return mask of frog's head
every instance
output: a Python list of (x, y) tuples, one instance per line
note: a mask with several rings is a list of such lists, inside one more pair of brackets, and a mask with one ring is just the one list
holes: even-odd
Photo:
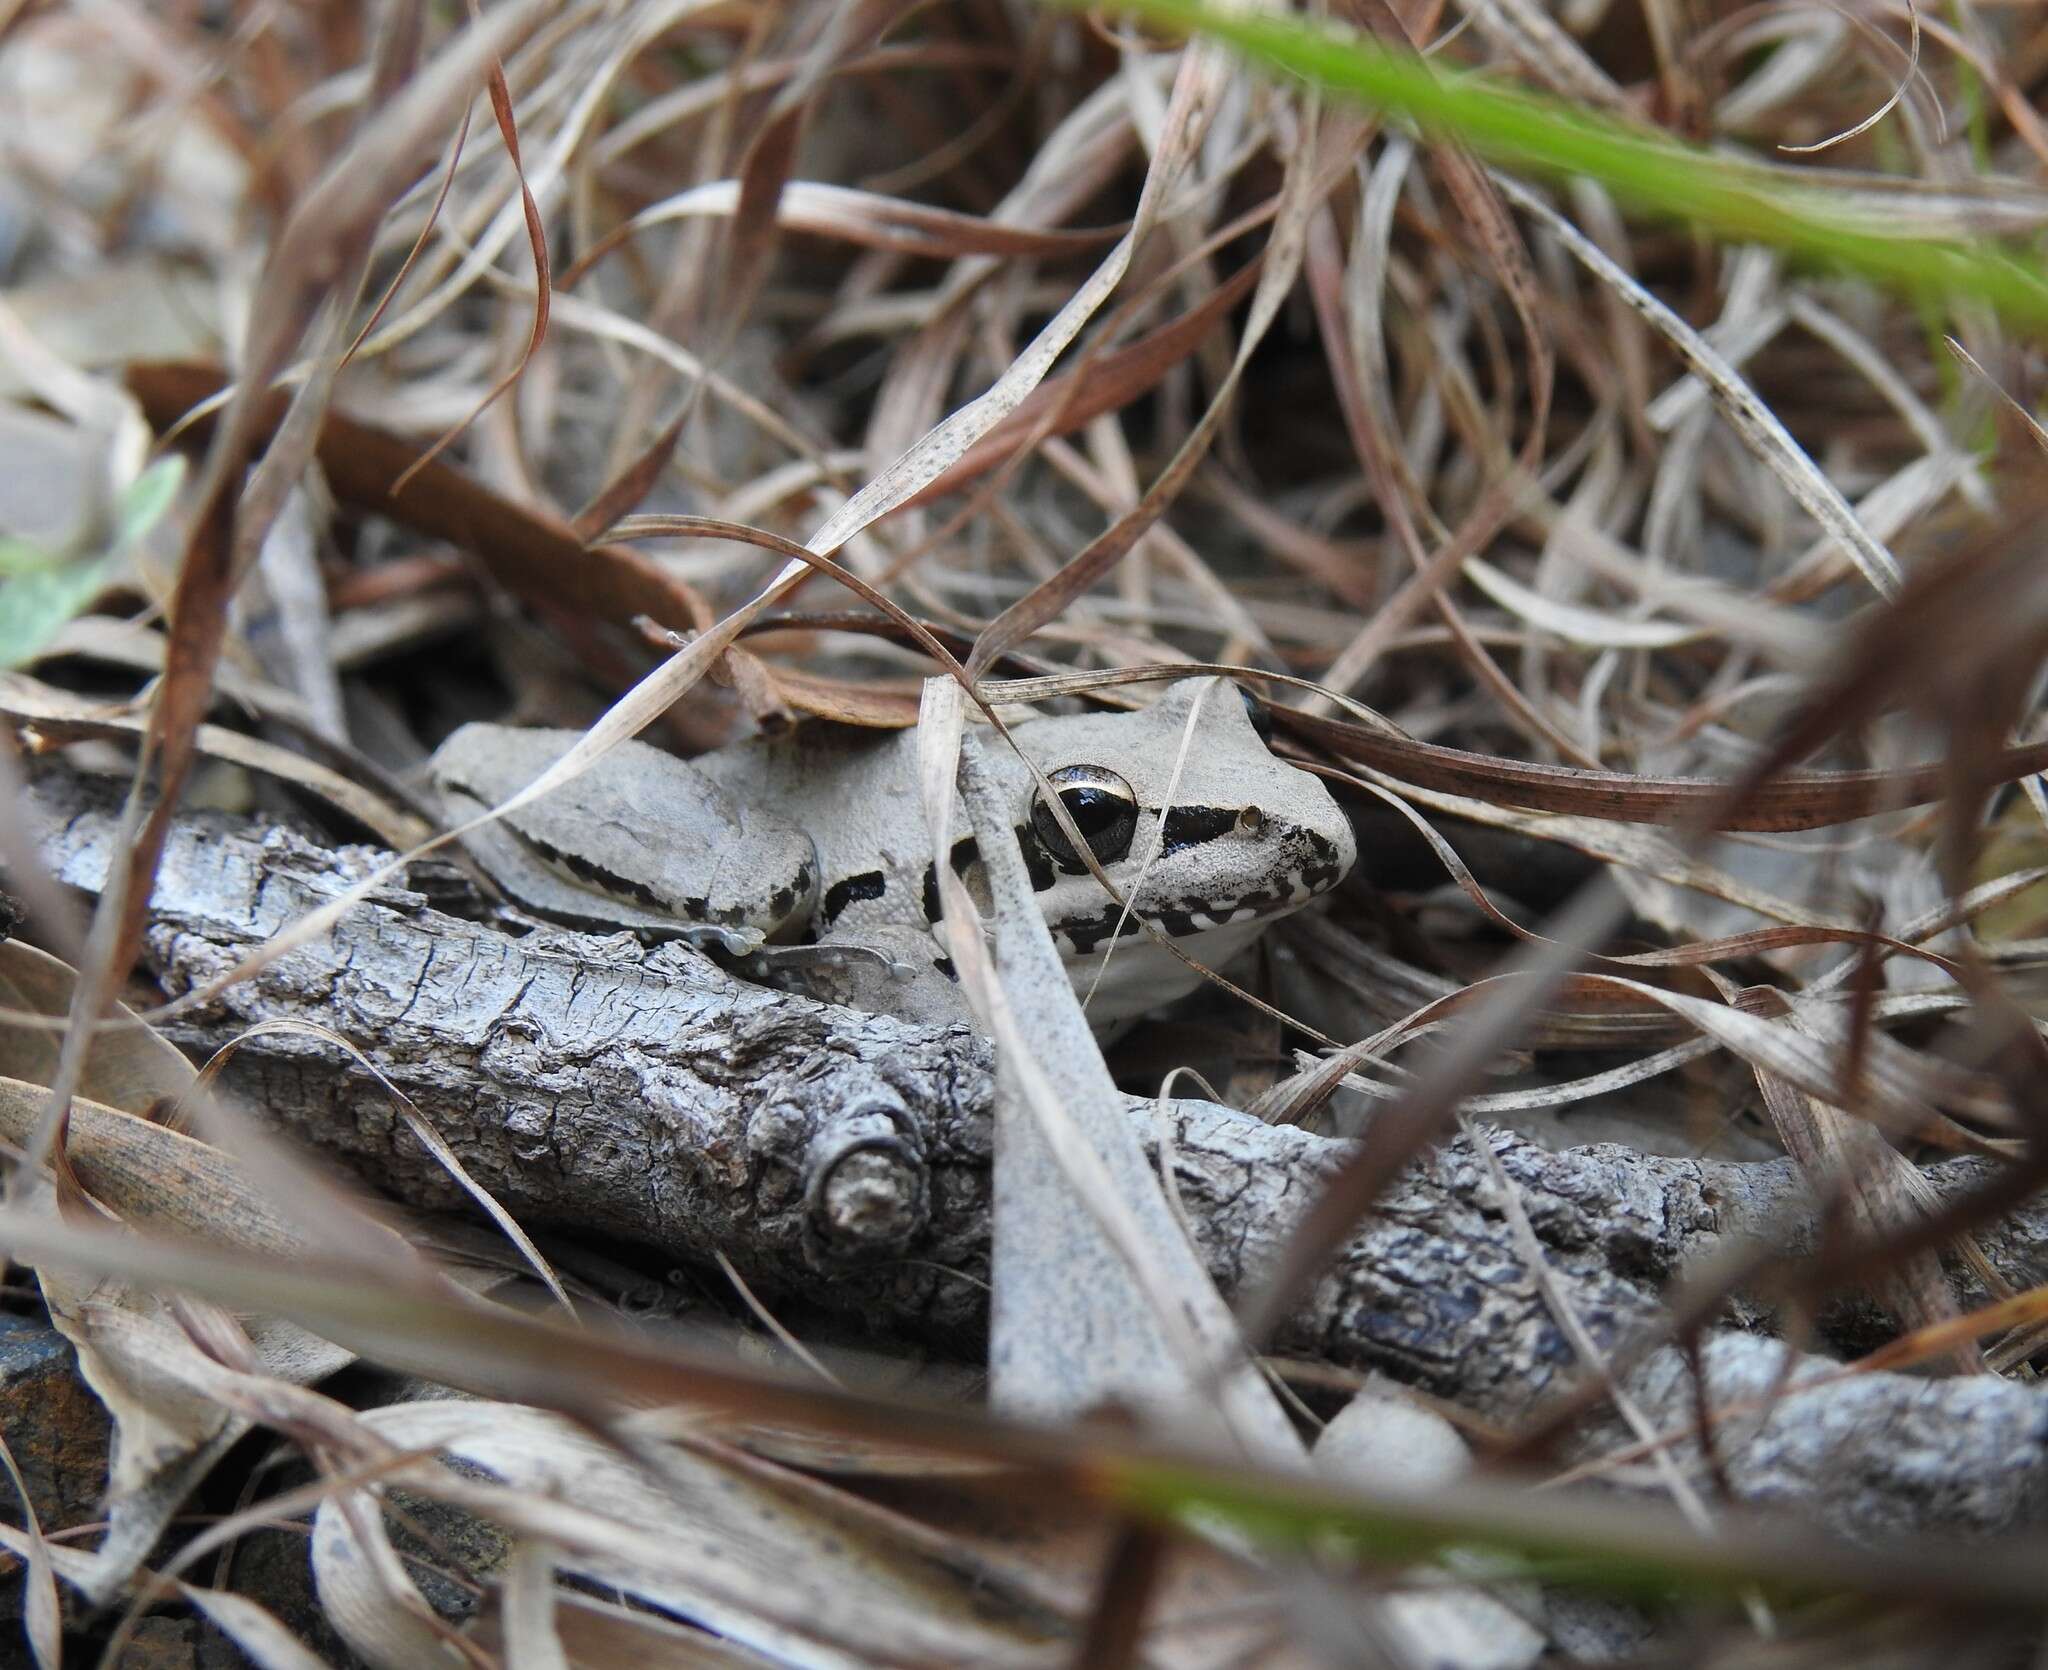
[[(1152, 706), (1138, 713), (1045, 718), (1013, 727), (1020, 748), (1044, 771), (1103, 870), (1139, 916), (1209, 967), (1219, 967), (1275, 920), (1337, 885), (1356, 858), (1350, 822), (1318, 779), (1274, 756), (1259, 734), (1240, 692), (1219, 678), (1176, 683)], [(1122, 924), (1121, 940), (1089, 1011), (1099, 1020), (1142, 1011), (1191, 988), (1200, 979), (1146, 937), (1086, 869), (1048, 807), (1042, 789), (1018, 768), (1026, 799), (1017, 830), (1052, 936), (1082, 990), (1092, 985), (1103, 948)]]

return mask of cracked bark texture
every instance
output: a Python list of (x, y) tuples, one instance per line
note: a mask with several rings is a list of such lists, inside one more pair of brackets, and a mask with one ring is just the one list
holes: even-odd
[[(958, 1337), (981, 1326), (988, 1241), (992, 1075), (988, 1044), (963, 1028), (920, 1028), (747, 985), (689, 949), (541, 930), (519, 937), (436, 911), (423, 893), (388, 887), (346, 913), (330, 936), (298, 948), (171, 1029), (184, 1043), (211, 1048), (258, 1020), (294, 1016), (345, 1035), (407, 1093), (479, 1181), (526, 1222), (630, 1239), (691, 1261), (724, 1252), (751, 1280), (847, 1311)], [(1585, 1376), (1516, 1245), (1485, 1160), (1460, 1139), (1410, 1170), (1346, 1247), (1277, 1342), (1285, 1350), (1391, 1375), (1505, 1420), (1529, 1413)], [(1881, 1374), (1800, 1393), (1724, 1432), (1719, 1458), (1741, 1497), (1802, 1503), (1857, 1531), (2003, 1527), (2048, 1507), (2048, 1400), (2021, 1382)], [(1664, 1160), (1611, 1144), (1556, 1153), (1498, 1131), (1486, 1136), (1520, 1195), (1556, 1284), (1603, 1350), (1657, 1323), (1661, 1288), (1689, 1264), (1747, 1236), (1797, 1250), (1816, 1232), (1810, 1200), (1793, 1165)], [(200, 815), (179, 820), (162, 866), (144, 955), (171, 992), (202, 986), (382, 860), (374, 849), (326, 847), (286, 829)], [(1201, 1253), (1226, 1296), (1255, 1281), (1346, 1146), (1201, 1102), (1179, 1101), (1163, 1117), (1176, 1181)], [(225, 1081), (247, 1104), (412, 1203), (454, 1206), (464, 1199), (399, 1120), (389, 1096), (327, 1042), (274, 1032), (241, 1047)], [(31, 788), (48, 864), (66, 883), (92, 890), (106, 871), (111, 804), (107, 787), (46, 767)], [(1703, 1352), (1714, 1402), (1755, 1402), (1778, 1388), (1788, 1355), (1774, 1340), (1722, 1331)], [(1689, 1370), (1667, 1350), (1632, 1371), (1631, 1389), (1659, 1429), (1686, 1428), (1697, 1409)], [(1982, 1239), (1996, 1266), (2019, 1287), (2048, 1277), (2048, 1210), (2034, 1207)], [(1973, 1161), (1929, 1169), (1945, 1193), (1983, 1175)], [(1807, 1356), (1794, 1361), (1795, 1385), (1834, 1367)], [(1132, 1114), (1154, 1128), (1153, 1104), (1133, 1100)]]

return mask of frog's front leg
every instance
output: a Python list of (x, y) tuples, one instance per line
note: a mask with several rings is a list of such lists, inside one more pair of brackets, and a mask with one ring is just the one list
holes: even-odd
[(929, 931), (918, 927), (873, 924), (830, 934), (813, 946), (767, 948), (742, 968), (757, 971), (777, 985), (823, 1001), (924, 1025), (972, 1024), (972, 1014), (938, 942)]
[[(623, 743), (561, 789), (467, 834), (463, 840), (482, 868), (517, 905), (549, 919), (596, 930), (633, 929), (745, 955), (772, 941), (794, 938), (808, 925), (816, 905), (818, 863), (811, 837), (786, 819), (750, 805), (685, 762), (642, 742)], [(581, 735), (573, 731), (471, 724), (451, 735), (430, 761), (430, 773), (451, 821), (465, 822), (508, 799), (560, 759)]]

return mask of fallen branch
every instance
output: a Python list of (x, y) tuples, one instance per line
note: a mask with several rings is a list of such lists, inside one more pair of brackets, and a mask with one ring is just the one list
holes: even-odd
[[(724, 1254), (755, 1284), (957, 1341), (982, 1325), (988, 1239), (991, 1064), (987, 1043), (964, 1029), (923, 1029), (738, 982), (691, 949), (541, 930), (519, 937), (432, 909), (424, 893), (390, 889), (347, 913), (329, 938), (299, 947), (170, 1028), (181, 1043), (211, 1049), (258, 1021), (289, 1015), (346, 1036), (415, 1102), (473, 1175), (524, 1222), (628, 1239), (694, 1262)], [(1484, 1160), (1460, 1140), (1415, 1168), (1353, 1239), (1284, 1333), (1281, 1348), (1345, 1367), (1380, 1370), (1503, 1420), (1529, 1413), (1583, 1376), (1514, 1240)], [(1740, 1495), (1805, 1501), (1848, 1526), (1993, 1529), (2037, 1508), (2048, 1485), (2048, 1405), (2033, 1387), (1986, 1376), (1941, 1380), (1872, 1373), (1778, 1402), (1764, 1425), (1738, 1419), (1721, 1449)], [(1748, 1236), (1796, 1250), (1816, 1232), (1804, 1186), (1791, 1163), (1683, 1162), (1607, 1145), (1552, 1153), (1502, 1131), (1486, 1137), (1521, 1196), (1556, 1288), (1604, 1351), (1657, 1325), (1661, 1288), (1686, 1266)], [(202, 986), (383, 859), (373, 848), (327, 848), (291, 831), (204, 814), (176, 821), (151, 906), (144, 956), (171, 993)], [(1175, 1181), (1201, 1254), (1227, 1296), (1250, 1283), (1344, 1150), (1343, 1144), (1192, 1100), (1163, 1114)], [(440, 1207), (464, 1198), (359, 1068), (318, 1038), (268, 1031), (238, 1050), (224, 1082), (248, 1104), (405, 1200)], [(93, 890), (106, 872), (113, 827), (109, 789), (49, 766), (31, 787), (46, 861), (67, 884)], [(1732, 1331), (1711, 1337), (1704, 1354), (1715, 1404), (1762, 1399), (1780, 1385), (1785, 1347)], [(1655, 1424), (1683, 1432), (1698, 1410), (1681, 1358), (1661, 1351), (1630, 1382)], [(2040, 1280), (2048, 1234), (2046, 1209), (1983, 1236), (1987, 1253), (2016, 1285)], [(1945, 1193), (1983, 1176), (1979, 1162), (1953, 1161), (1927, 1173)], [(1836, 1371), (1825, 1358), (1800, 1357), (1792, 1384)], [(1154, 1122), (1154, 1105), (1133, 1099), (1132, 1117)]]

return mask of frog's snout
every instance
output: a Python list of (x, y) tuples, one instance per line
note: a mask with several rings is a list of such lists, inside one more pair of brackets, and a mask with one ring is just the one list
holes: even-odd
[(1300, 884), (1308, 897), (1314, 897), (1333, 889), (1341, 883), (1356, 861), (1356, 842), (1347, 820), (1338, 812), (1336, 824), (1326, 833), (1307, 828), (1300, 829), (1298, 871)]
[(1275, 880), (1275, 891), (1284, 897), (1281, 914), (1337, 887), (1357, 861), (1357, 845), (1351, 822), (1325, 786), (1307, 773), (1289, 772), (1287, 796), (1273, 795), (1271, 801), (1286, 800), (1285, 806), (1267, 805), (1259, 829), (1259, 843), (1267, 853), (1263, 864)]
[(1226, 908), (1213, 914), (1224, 922), (1257, 916), (1269, 919), (1287, 915), (1339, 885), (1356, 860), (1356, 846), (1347, 821), (1338, 813), (1333, 821), (1310, 824), (1268, 817), (1258, 843), (1264, 854), (1263, 872), (1270, 879), (1232, 899), (1222, 901)]

